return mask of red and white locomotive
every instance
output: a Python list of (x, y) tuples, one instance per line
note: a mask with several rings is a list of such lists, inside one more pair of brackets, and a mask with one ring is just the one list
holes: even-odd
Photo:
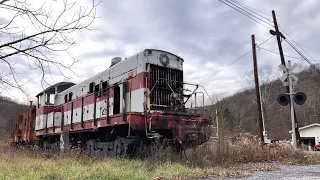
[[(210, 123), (210, 113), (205, 118), (205, 110), (198, 114), (185, 107), (186, 102), (198, 93), (198, 85), (183, 83), (183, 58), (166, 51), (151, 49), (147, 49), (121, 61), (119, 57), (113, 58), (110, 68), (80, 83), (61, 82), (49, 87), (37, 95), (37, 101), (36, 110), (32, 109), (25, 113), (36, 114), (28, 117), (32, 118), (29, 129), (34, 129), (36, 139), (40, 146), (46, 149), (54, 149), (76, 147), (81, 147), (90, 152), (101, 150), (115, 155), (119, 155), (124, 153), (131, 154), (138, 151), (139, 147), (149, 144), (151, 140), (165, 138), (181, 145), (200, 144), (208, 139), (202, 128)], [(28, 141), (33, 139), (21, 134), (24, 127), (17, 129), (24, 119), (21, 115), (14, 119), (14, 142)], [(185, 85), (193, 86), (193, 90), (186, 94)], [(27, 136), (34, 136), (30, 132)]]

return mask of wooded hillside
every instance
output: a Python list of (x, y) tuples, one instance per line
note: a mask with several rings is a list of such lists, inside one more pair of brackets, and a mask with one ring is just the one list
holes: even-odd
[(8, 98), (0, 96), (0, 139), (7, 139), (11, 137), (12, 135), (12, 129), (13, 125), (12, 122), (12, 118), (18, 115), (24, 111), (27, 110), (28, 106), (19, 104)]
[[(226, 123), (226, 128), (231, 134), (235, 134), (245, 132), (249, 132), (254, 134), (258, 134), (257, 108), (256, 101), (255, 91), (251, 85), (251, 88), (237, 93), (218, 102), (216, 107), (221, 108), (227, 108)], [(272, 80), (270, 81), (264, 81), (260, 89), (264, 115), (266, 123), (266, 129), (268, 133), (268, 138), (275, 139), (290, 139), (291, 135), (288, 133), (291, 129), (290, 110), (289, 105), (285, 106), (279, 105), (276, 100), (278, 95), (287, 91), (280, 80)], [(301, 70), (297, 75), (299, 78), (298, 84), (295, 88), (295, 92), (303, 92), (307, 94), (307, 100), (304, 105), (299, 106), (295, 104), (296, 113), (299, 127), (314, 123), (320, 123), (320, 73), (311, 68)], [(265, 72), (262, 72), (262, 83), (265, 79)]]

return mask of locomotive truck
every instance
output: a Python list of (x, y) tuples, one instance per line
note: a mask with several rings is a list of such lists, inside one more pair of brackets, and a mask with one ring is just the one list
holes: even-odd
[[(111, 66), (105, 70), (84, 81), (77, 84), (70, 82), (60, 82), (45, 89), (36, 95), (37, 101), (36, 105), (31, 105), (29, 110), (14, 118), (13, 142), (17, 144), (35, 143), (43, 149), (61, 150), (75, 147), (83, 149), (88, 153), (100, 151), (116, 156), (126, 154), (130, 155), (141, 152), (142, 147), (147, 146), (152, 142), (163, 139), (169, 140), (171, 144), (177, 147), (193, 146), (198, 145), (207, 141), (208, 136), (203, 129), (211, 123), (211, 113), (204, 108), (204, 102), (202, 109), (194, 104), (194, 108), (187, 108), (186, 104), (191, 98), (196, 98), (198, 93), (202, 93), (202, 100), (204, 101), (204, 92), (199, 92), (200, 86), (196, 84), (184, 83), (183, 78), (183, 59), (175, 54), (161, 50), (151, 49), (146, 49), (122, 61), (120, 57), (116, 57), (111, 60)], [(187, 85), (190, 89), (184, 89)]]

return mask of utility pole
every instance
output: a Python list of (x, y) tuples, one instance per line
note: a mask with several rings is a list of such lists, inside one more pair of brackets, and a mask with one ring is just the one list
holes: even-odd
[(281, 63), (285, 66), (286, 66), (283, 52), (281, 41), (281, 35), (283, 34), (280, 34), (276, 18), (275, 12), (273, 9), (272, 14), (273, 20), (275, 28), (276, 36), (279, 49), (280, 56), (281, 60)]
[(255, 86), (257, 102), (258, 116), (259, 132), (261, 140), (261, 141), (262, 146), (264, 144), (263, 127), (262, 116), (261, 109), (260, 92), (258, 75), (257, 62), (256, 50), (255, 37), (254, 35), (251, 36), (252, 44), (253, 61), (254, 69), (254, 74)]
[[(281, 41), (281, 37), (285, 39), (285, 38), (281, 32), (279, 30), (277, 21), (274, 9), (272, 12), (272, 15), (275, 28), (275, 34), (271, 29), (270, 33), (274, 35), (276, 35), (277, 39), (278, 45), (281, 61), (281, 63), (285, 66), (286, 66), (283, 51)], [(294, 117), (294, 123), (295, 127), (293, 133), (295, 134), (296, 140), (299, 144), (300, 142), (300, 135), (298, 130), (298, 126), (296, 114), (294, 109), (293, 107)], [(286, 89), (288, 94), (289, 92), (290, 94), (290, 88), (288, 87)], [(292, 101), (289, 103), (291, 104), (294, 102)]]

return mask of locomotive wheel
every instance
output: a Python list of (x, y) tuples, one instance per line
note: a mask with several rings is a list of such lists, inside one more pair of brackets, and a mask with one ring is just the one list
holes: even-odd
[(42, 148), (44, 152), (48, 152), (48, 145), (46, 144), (48, 144), (45, 140), (42, 145)]
[(85, 150), (87, 156), (88, 154), (90, 156), (94, 154), (94, 142), (95, 142), (92, 138), (90, 141), (89, 139), (86, 143), (86, 152)]
[(119, 157), (123, 155), (124, 149), (123, 143), (122, 143), (120, 139), (116, 139), (114, 142), (114, 145), (112, 155), (114, 157)]
[(136, 145), (134, 145), (133, 150), (132, 157), (136, 157), (136, 158), (140, 157), (144, 157), (145, 155), (145, 145), (141, 143), (142, 144)]

